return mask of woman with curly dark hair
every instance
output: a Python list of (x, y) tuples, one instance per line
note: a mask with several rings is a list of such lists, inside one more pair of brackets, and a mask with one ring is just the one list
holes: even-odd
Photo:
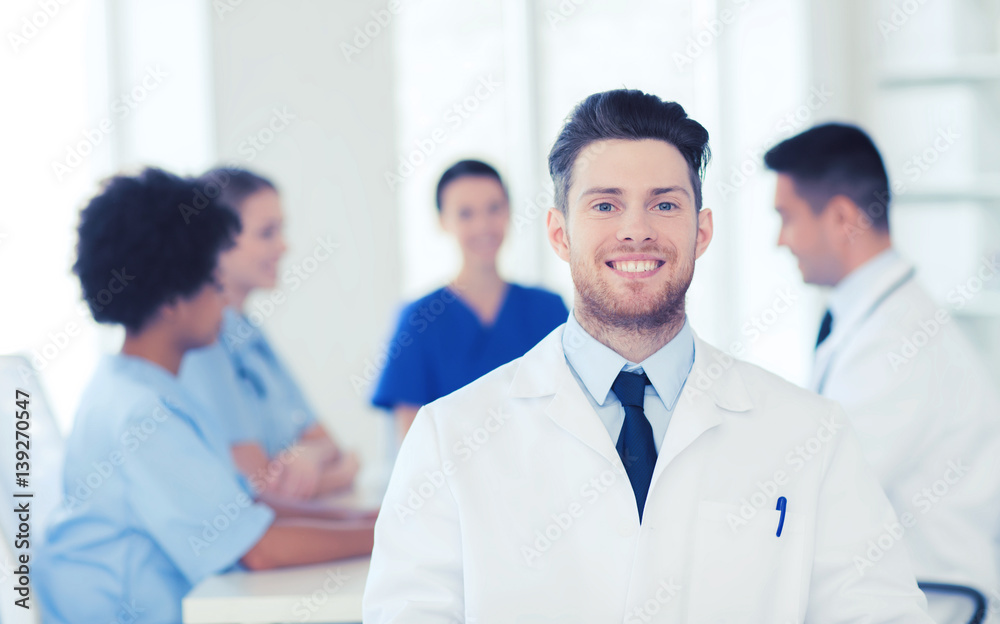
[(146, 169), (137, 175), (112, 177), (81, 213), (75, 272), (96, 321), (125, 326), (125, 339), (121, 352), (102, 361), (82, 398), (66, 447), (63, 499), (38, 555), (35, 577), (46, 622), (79, 622), (136, 621), (181, 622), (181, 598), (201, 579), (239, 565), (255, 569), (316, 562), (371, 552), (373, 520), (334, 511), (304, 523), (298, 510), (254, 501), (252, 491), (236, 471), (216, 421), (178, 382), (177, 374), (184, 352), (216, 340), (224, 302), (215, 274), (218, 253), (232, 245), (240, 223), (234, 214), (198, 197), (195, 183), (157, 169)]

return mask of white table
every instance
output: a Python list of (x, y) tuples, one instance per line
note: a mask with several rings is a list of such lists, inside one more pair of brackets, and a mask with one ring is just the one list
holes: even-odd
[(316, 565), (256, 572), (233, 572), (207, 578), (196, 586), (183, 600), (183, 623), (188, 624), (270, 624), (286, 622), (358, 623), (362, 621), (362, 597), (371, 559), (366, 556)]

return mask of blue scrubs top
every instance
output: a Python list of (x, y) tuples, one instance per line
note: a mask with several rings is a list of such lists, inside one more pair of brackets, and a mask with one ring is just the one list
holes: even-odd
[(167, 371), (144, 359), (122, 355), (105, 357), (83, 396), (66, 448), (63, 500), (55, 514), (33, 569), (46, 623), (84, 623), (124, 621), (180, 623), (182, 597), (207, 576), (231, 569), (259, 540), (275, 519), (272, 509), (253, 501), (248, 484), (238, 475), (218, 426)]
[(493, 325), (484, 327), (475, 313), (450, 288), (442, 288), (405, 307), (400, 316), (395, 333), (386, 350), (387, 360), (372, 399), (373, 405), (391, 410), (400, 404), (425, 405), (464, 386), (496, 368), (521, 356), (567, 319), (568, 311), (560, 296), (545, 290), (511, 284)]
[(213, 345), (188, 352), (185, 356), (179, 374), (181, 383), (212, 412), (223, 425), (228, 445), (251, 442), (259, 444), (271, 459), (297, 441), (305, 431), (316, 422), (316, 416), (300, 388), (258, 327), (233, 309), (226, 308), (219, 338)]

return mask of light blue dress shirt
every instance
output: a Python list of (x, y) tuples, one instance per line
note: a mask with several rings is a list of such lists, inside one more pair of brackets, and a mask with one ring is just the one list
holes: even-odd
[(575, 317), (575, 311), (571, 311), (562, 336), (563, 349), (572, 372), (606, 428), (614, 444), (616, 444), (624, 421), (624, 407), (610, 388), (621, 371), (646, 374), (651, 383), (645, 388), (644, 412), (652, 428), (655, 446), (658, 453), (678, 399), (694, 362), (694, 345), (693, 334), (686, 319), (681, 329), (673, 339), (641, 363), (632, 363), (596, 339), (584, 330)]
[(250, 487), (238, 473), (217, 424), (166, 370), (144, 359), (123, 355), (105, 357), (82, 397), (71, 436), (67, 439), (62, 503), (55, 513), (33, 571), (46, 623), (147, 622), (181, 622), (181, 599), (200, 579), (232, 568), (259, 540), (275, 518), (268, 506), (253, 502)]
[(259, 444), (272, 458), (297, 441), (305, 431), (316, 422), (316, 416), (300, 388), (258, 327), (234, 309), (226, 308), (219, 338), (215, 344), (186, 353), (180, 371), (180, 382), (217, 417), (223, 425), (227, 441), (230, 445), (251, 442)]

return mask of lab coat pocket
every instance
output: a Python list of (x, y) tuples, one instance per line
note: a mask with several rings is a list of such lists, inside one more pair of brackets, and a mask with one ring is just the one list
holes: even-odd
[(786, 513), (780, 536), (776, 535), (782, 512), (771, 509), (758, 509), (748, 518), (741, 514), (739, 505), (702, 500), (699, 504), (697, 524), (694, 531), (693, 558), (691, 569), (691, 614), (693, 622), (712, 624), (758, 622), (789, 624), (801, 621), (800, 596), (809, 578), (803, 574), (804, 538), (801, 519), (795, 513)]

